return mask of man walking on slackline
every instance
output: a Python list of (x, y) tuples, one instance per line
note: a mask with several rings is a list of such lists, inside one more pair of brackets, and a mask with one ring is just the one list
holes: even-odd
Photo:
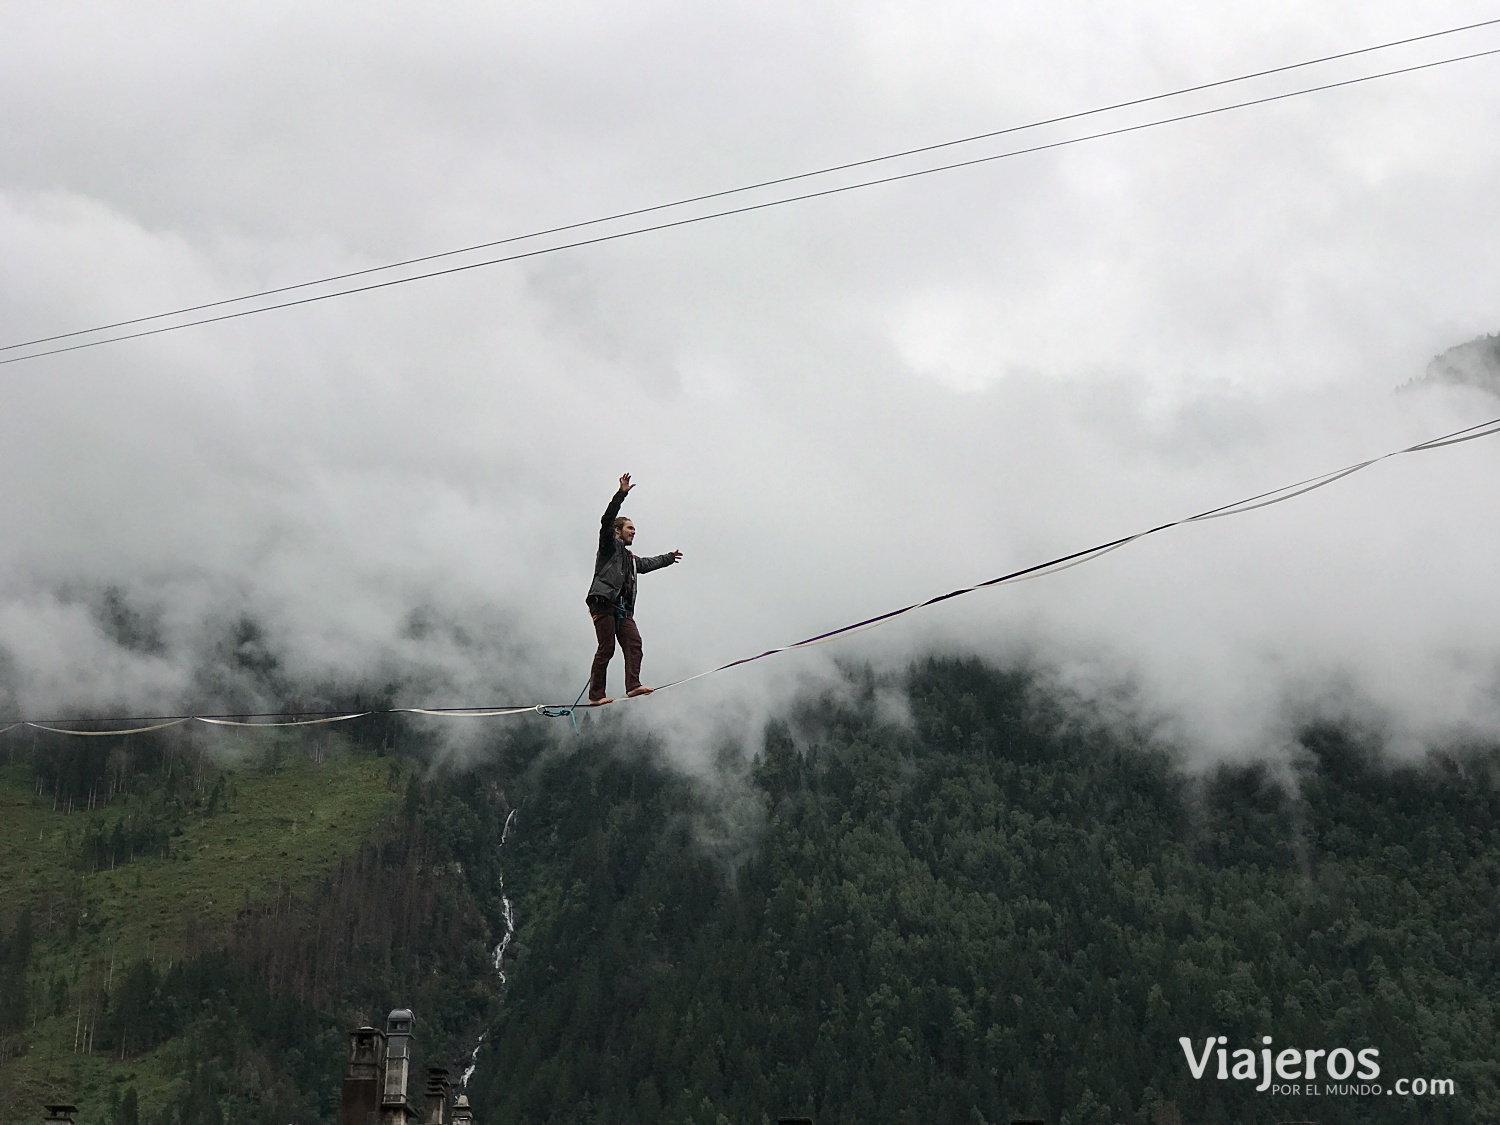
[(602, 516), (596, 557), (594, 578), (586, 600), (595, 629), (598, 646), (592, 665), (588, 694), (590, 704), (604, 704), (614, 702), (606, 694), (607, 669), (614, 653), (617, 638), (624, 651), (626, 691), (632, 697), (650, 694), (654, 689), (641, 685), (642, 640), (633, 618), (637, 576), (673, 564), (683, 557), (677, 550), (657, 556), (637, 558), (629, 549), (637, 533), (633, 522), (618, 512), (631, 487), (630, 473), (619, 477), (619, 487)]

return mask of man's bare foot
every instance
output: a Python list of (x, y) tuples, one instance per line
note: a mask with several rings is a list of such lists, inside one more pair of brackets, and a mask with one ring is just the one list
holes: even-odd
[(614, 699), (606, 696), (595, 699), (591, 698), (589, 701), (589, 706), (601, 706), (613, 703)]
[(642, 685), (628, 691), (627, 695), (633, 698), (651, 694), (656, 689)]

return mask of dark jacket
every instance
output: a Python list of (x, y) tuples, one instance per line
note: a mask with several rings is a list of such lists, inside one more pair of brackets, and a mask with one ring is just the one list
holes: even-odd
[(591, 606), (615, 608), (622, 605), (626, 616), (633, 616), (636, 594), (636, 576), (673, 564), (676, 560), (672, 553), (637, 558), (615, 534), (613, 525), (626, 496), (623, 491), (617, 491), (605, 511), (601, 520), (594, 576), (587, 598)]

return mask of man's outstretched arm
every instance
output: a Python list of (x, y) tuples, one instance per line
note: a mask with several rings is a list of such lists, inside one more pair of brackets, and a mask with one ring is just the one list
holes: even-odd
[(675, 550), (658, 556), (642, 557), (637, 557), (637, 572), (644, 574), (680, 561), (683, 556), (681, 550)]

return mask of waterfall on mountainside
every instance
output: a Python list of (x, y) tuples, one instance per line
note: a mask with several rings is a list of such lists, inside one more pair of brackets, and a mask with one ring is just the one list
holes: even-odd
[[(515, 930), (515, 918), (512, 904), (508, 897), (502, 893), (501, 898), (504, 927), (501, 937), (493, 952), (493, 965), (502, 985), (506, 984), (506, 975), (503, 968), (504, 956), (513, 938)], [(477, 1068), (477, 1056), (488, 1034), (487, 1030), (480, 1035), (471, 1053), (469, 1064), (462, 1073), (461, 1084), (465, 1089)], [(507, 840), (516, 817), (516, 809), (511, 809), (503, 825), (500, 844), (502, 848)], [(502, 873), (500, 881), (503, 893), (504, 879)]]

